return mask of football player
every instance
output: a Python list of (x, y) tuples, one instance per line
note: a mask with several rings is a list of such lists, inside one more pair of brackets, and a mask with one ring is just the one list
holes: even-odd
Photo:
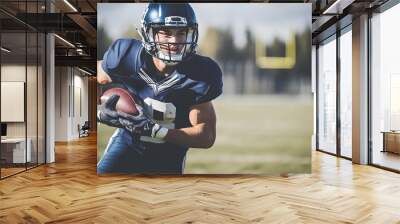
[(143, 108), (137, 116), (115, 111), (115, 105), (118, 100), (118, 95), (111, 96), (106, 102), (99, 106), (98, 113), (98, 121), (118, 128), (110, 139), (103, 157), (99, 162), (97, 167), (98, 173), (144, 173), (167, 174), (183, 174), (186, 154), (189, 148), (209, 148), (214, 144), (216, 137), (216, 117), (212, 101), (222, 93), (222, 71), (215, 61), (207, 57), (195, 53), (198, 37), (198, 25), (194, 11), (190, 5), (186, 3), (174, 4), (150, 3), (145, 10), (141, 23), (140, 33), (142, 40), (130, 39), (120, 39), (114, 42), (105, 53), (98, 69), (98, 83), (103, 84), (120, 85), (142, 100)]

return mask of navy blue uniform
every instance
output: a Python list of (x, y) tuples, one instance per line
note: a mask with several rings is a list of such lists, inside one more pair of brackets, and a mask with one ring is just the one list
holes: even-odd
[[(114, 84), (122, 85), (148, 103), (155, 105), (161, 105), (160, 108), (164, 108), (164, 104), (169, 104), (168, 108), (173, 107), (175, 113), (173, 118), (169, 117), (170, 121), (162, 121), (168, 116), (162, 114), (167, 112), (154, 109), (152, 113), (153, 119), (165, 127), (178, 129), (191, 126), (189, 119), (189, 112), (191, 106), (213, 100), (222, 93), (222, 73), (217, 63), (209, 58), (195, 54), (188, 59), (178, 64), (175, 71), (166, 77), (160, 74), (153, 63), (152, 56), (145, 52), (141, 41), (133, 39), (119, 39), (112, 44), (103, 57), (102, 69), (112, 78)], [(108, 146), (102, 160), (98, 163), (98, 173), (107, 173), (115, 172), (124, 173), (158, 173), (179, 174), (183, 172), (186, 153), (189, 148), (166, 142), (154, 143), (149, 139), (139, 143), (133, 139), (130, 133), (124, 129), (118, 129), (110, 139)], [(140, 149), (139, 145), (144, 146)]]

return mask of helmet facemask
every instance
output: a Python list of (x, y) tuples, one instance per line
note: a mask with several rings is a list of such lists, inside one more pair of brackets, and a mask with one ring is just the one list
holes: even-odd
[[(187, 25), (185, 18), (181, 17), (167, 17), (165, 23), (152, 24), (148, 24), (142, 23), (142, 26), (139, 32), (142, 38), (144, 47), (148, 53), (157, 58), (161, 60), (168, 65), (175, 65), (182, 61), (186, 59), (195, 52), (197, 45), (198, 33), (197, 24), (190, 26)], [(177, 36), (182, 35), (183, 31), (185, 34), (185, 38), (175, 41), (177, 42), (171, 42), (163, 40), (160, 40), (160, 31), (163, 32), (170, 30), (175, 29), (181, 31), (177, 31)], [(173, 52), (176, 50), (178, 52)], [(178, 39), (180, 38), (174, 37)]]

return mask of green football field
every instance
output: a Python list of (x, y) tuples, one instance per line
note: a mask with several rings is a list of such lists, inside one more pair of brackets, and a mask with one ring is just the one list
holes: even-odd
[[(213, 147), (209, 149), (190, 149), (186, 158), (185, 174), (270, 174), (293, 173), (306, 173), (311, 172), (311, 139), (313, 124), (313, 108), (311, 96), (307, 97), (285, 96), (225, 96), (214, 101), (214, 105), (217, 115), (217, 138)], [(113, 132), (112, 128), (99, 124), (98, 129), (98, 160), (102, 155), (109, 138)]]

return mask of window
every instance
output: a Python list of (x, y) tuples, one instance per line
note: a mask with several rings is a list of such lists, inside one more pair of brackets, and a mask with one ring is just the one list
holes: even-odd
[(351, 25), (345, 29), (340, 37), (340, 123), (340, 150), (341, 156), (352, 158), (352, 38)]
[(318, 122), (318, 149), (324, 151), (332, 153), (336, 153), (336, 43), (335, 36), (333, 36), (327, 42), (320, 45), (318, 49)]
[[(0, 179), (36, 166), (45, 163), (45, 70), (44, 68), (46, 55), (45, 52), (45, 35), (10, 16), (0, 12), (0, 16), (9, 23), (1, 23), (0, 35), (1, 55), (0, 60), (1, 102), (0, 110), (2, 115), (6, 115), (1, 118), (2, 128), (2, 139), (0, 147)], [(43, 1), (36, 1), (32, 2), (17, 2), (21, 12), (38, 13), (43, 12), (41, 7), (45, 2)], [(15, 2), (1, 2), (0, 5), (15, 5)], [(15, 101), (10, 100), (12, 94)], [(11, 107), (19, 109), (12, 110)]]
[(399, 44), (400, 34), (398, 31), (398, 21), (400, 21), (400, 5), (397, 5), (381, 13), (373, 15), (371, 19), (371, 58), (372, 62), (371, 81), (371, 127), (372, 153), (371, 155), (373, 164), (393, 169), (400, 170), (400, 102), (400, 66), (398, 54), (400, 51), (400, 42)]

